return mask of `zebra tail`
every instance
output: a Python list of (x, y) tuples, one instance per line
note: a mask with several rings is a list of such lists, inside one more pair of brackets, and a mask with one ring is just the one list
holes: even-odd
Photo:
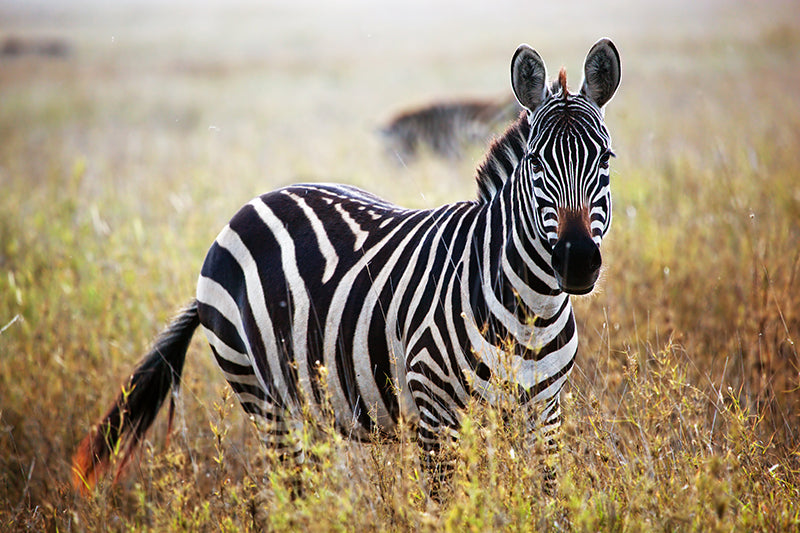
[[(93, 430), (83, 439), (73, 457), (73, 486), (85, 495), (96, 485), (97, 481), (110, 467), (112, 458), (118, 457), (115, 476), (116, 480), (150, 427), (169, 392), (178, 389), (186, 354), (194, 332), (199, 324), (198, 307), (196, 299), (189, 304), (157, 338), (152, 348), (135, 370), (107, 413)], [(174, 395), (170, 401), (169, 418), (169, 428), (171, 429), (174, 410)]]

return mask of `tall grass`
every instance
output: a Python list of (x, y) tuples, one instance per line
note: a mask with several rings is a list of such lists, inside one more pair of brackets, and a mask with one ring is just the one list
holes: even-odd
[[(113, 26), (114, 43), (99, 29), (82, 25), (80, 5), (61, 14), (75, 53), (67, 59), (0, 58), (0, 530), (428, 530), (432, 531), (543, 530), (621, 531), (654, 530), (790, 530), (799, 528), (800, 331), (800, 118), (797, 7), (776, 2), (758, 7), (713, 3), (660, 19), (657, 32), (598, 13), (623, 54), (623, 85), (607, 112), (618, 158), (613, 163), (614, 223), (604, 246), (605, 271), (597, 294), (575, 301), (581, 339), (579, 359), (564, 398), (565, 418), (555, 493), (544, 493), (538, 464), (519, 423), (523, 414), (469, 405), (452, 478), (441, 501), (432, 500), (412, 428), (402, 428), (396, 440), (354, 444), (323, 425), (312, 442), (315, 461), (289, 467), (261, 445), (258, 431), (241, 411), (198, 335), (187, 356), (176, 427), (169, 440), (161, 419), (118, 485), (107, 479), (86, 499), (70, 488), (70, 455), (169, 316), (192, 296), (198, 269), (208, 245), (235, 210), (255, 194), (295, 180), (347, 181), (414, 208), (475, 196), (472, 174), (480, 149), (460, 162), (423, 160), (406, 167), (384, 156), (371, 129), (396, 106), (414, 102), (409, 91), (455, 93), (472, 78), (506, 92), (507, 59), (521, 39), (535, 45), (554, 69), (548, 50), (584, 51), (596, 39), (595, 28), (530, 35), (525, 20), (498, 22), (498, 32), (459, 32), (458, 47), (427, 26), (405, 52), (398, 44), (404, 22), (383, 20), (388, 37), (375, 33), (375, 49), (361, 50), (350, 20), (299, 22), (292, 8), (244, 6), (222, 18), (231, 40), (200, 48), (207, 11), (183, 14), (200, 37), (179, 40), (162, 18), (142, 16), (139, 26)], [(262, 8), (270, 12), (269, 35), (283, 46), (253, 52), (264, 29), (248, 22)], [(434, 10), (427, 16), (466, 28), (477, 21)], [(11, 17), (35, 36), (47, 29), (47, 21)], [(106, 25), (131, 16), (124, 12), (102, 11)], [(702, 15), (718, 22), (713, 27), (689, 18)]]

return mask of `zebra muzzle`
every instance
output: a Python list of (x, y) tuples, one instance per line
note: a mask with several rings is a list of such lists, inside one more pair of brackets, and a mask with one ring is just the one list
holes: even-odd
[(567, 225), (553, 248), (551, 263), (555, 276), (560, 288), (566, 293), (579, 295), (586, 294), (592, 291), (599, 276), (600, 269), (602, 265), (602, 258), (599, 247), (585, 230), (577, 225)]

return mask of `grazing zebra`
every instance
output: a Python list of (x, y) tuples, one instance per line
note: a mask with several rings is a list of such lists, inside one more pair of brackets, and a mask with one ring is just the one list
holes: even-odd
[(437, 451), (442, 438), (458, 438), (460, 412), (474, 395), (490, 403), (508, 396), (498, 383), (510, 383), (517, 402), (530, 408), (531, 436), (553, 448), (561, 417), (559, 395), (572, 369), (578, 342), (570, 295), (591, 292), (601, 267), (600, 243), (611, 222), (609, 176), (610, 138), (602, 114), (620, 82), (620, 60), (613, 43), (604, 39), (593, 45), (585, 60), (583, 85), (576, 95), (567, 90), (565, 70), (551, 86), (541, 57), (527, 45), (519, 46), (510, 65), (513, 91), (526, 112), (492, 146), (477, 174), (479, 198), (425, 210), (404, 209), (351, 186), (323, 184), (293, 185), (256, 197), (235, 215), (213, 243), (202, 267), (195, 298), (160, 336), (98, 427), (85, 438), (74, 457), (75, 483), (89, 488), (117, 450), (125, 457), (140, 442), (170, 390), (179, 386), (186, 350), (196, 327), (202, 326), (218, 364), (246, 412), (266, 427), (270, 443), (288, 454), (303, 454), (288, 435), (301, 416), (333, 414), (337, 428), (353, 438), (367, 439), (375, 429), (390, 435), (401, 418), (416, 421), (419, 443), (425, 452)]
[(510, 96), (501, 100), (471, 100), (440, 102), (402, 112), (393, 117), (385, 127), (381, 128), (380, 133), (388, 152), (403, 163), (413, 160), (421, 151), (428, 149), (435, 155), (448, 158), (457, 158), (467, 145), (486, 142), (495, 131), (505, 129), (507, 125), (518, 118), (522, 109), (514, 98)]

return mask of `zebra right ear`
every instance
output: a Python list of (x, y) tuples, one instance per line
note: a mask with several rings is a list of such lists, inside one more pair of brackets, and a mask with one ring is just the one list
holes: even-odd
[(608, 39), (601, 39), (592, 47), (586, 57), (584, 67), (584, 79), (581, 89), (581, 93), (588, 96), (601, 110), (613, 96), (619, 86), (621, 75), (620, 56), (613, 42)]
[(545, 98), (547, 73), (545, 65), (538, 53), (526, 44), (522, 44), (517, 49), (512, 59), (511, 66), (511, 76), (512, 88), (519, 103), (530, 111), (535, 110)]

